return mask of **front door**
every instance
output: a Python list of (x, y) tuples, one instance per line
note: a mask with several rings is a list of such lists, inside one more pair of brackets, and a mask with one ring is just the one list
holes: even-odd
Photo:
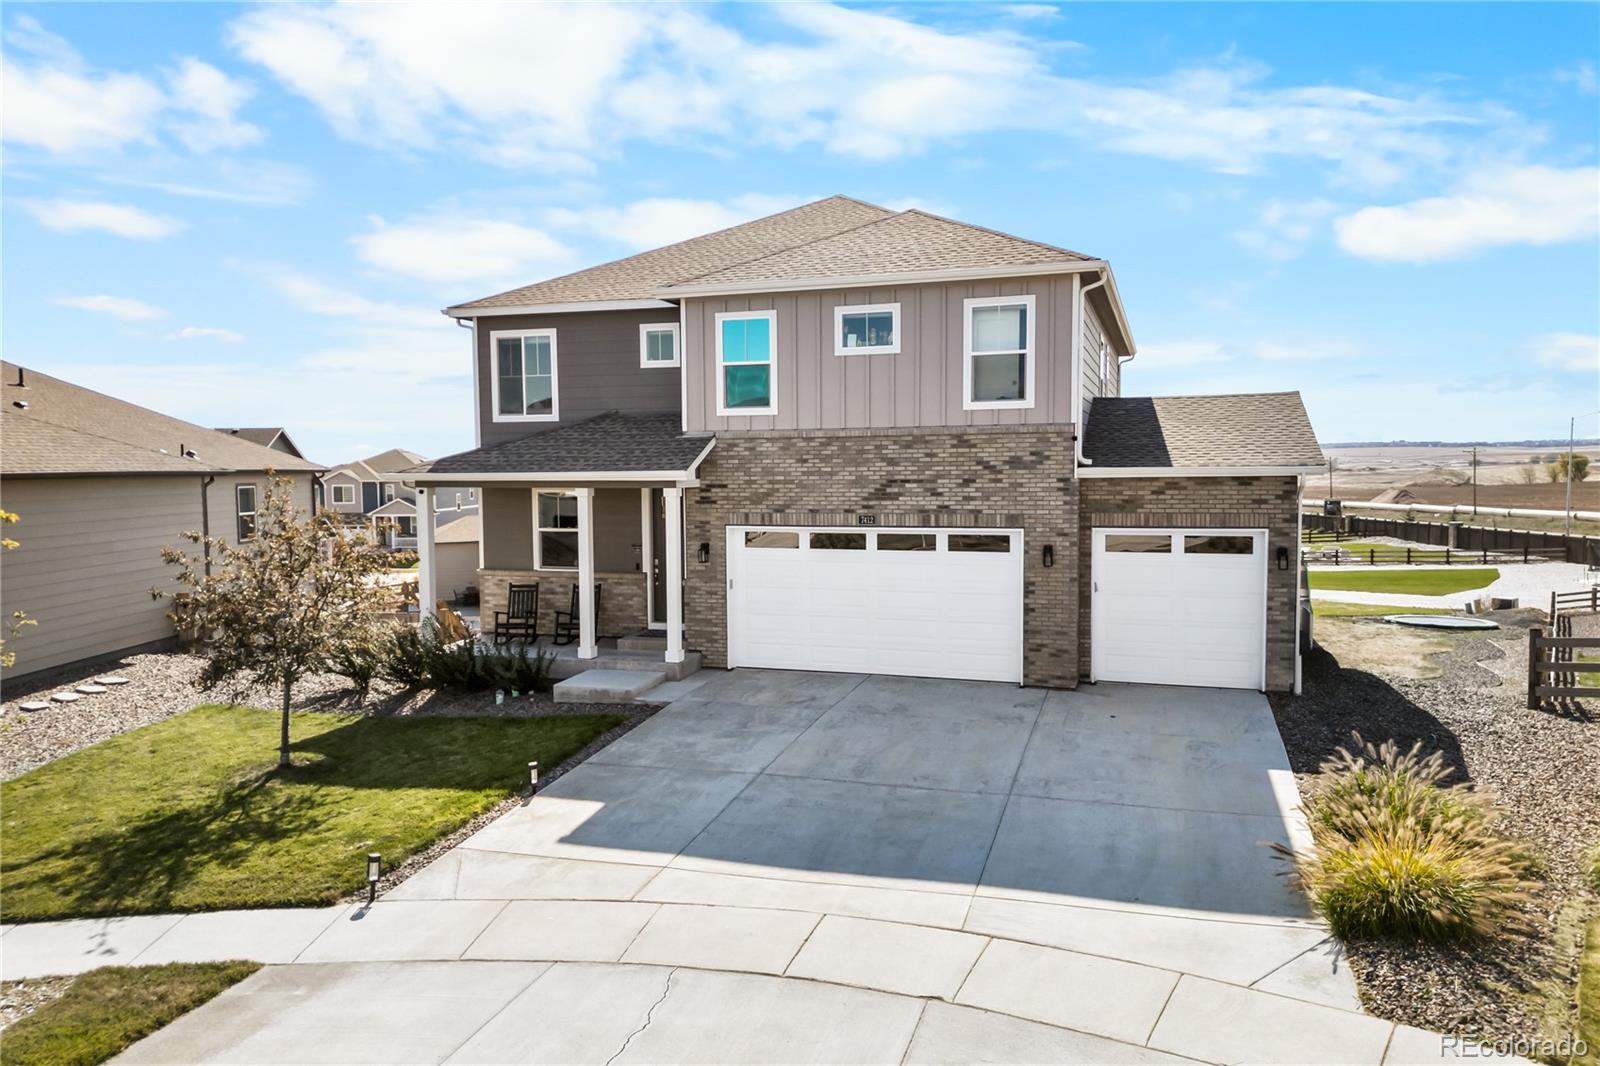
[(661, 489), (649, 489), (650, 530), (651, 557), (648, 562), (651, 588), (649, 621), (651, 625), (664, 627), (666, 611), (665, 546), (666, 532), (665, 525), (664, 496)]

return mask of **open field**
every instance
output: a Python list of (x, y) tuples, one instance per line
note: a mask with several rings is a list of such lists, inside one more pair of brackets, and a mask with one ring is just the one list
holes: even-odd
[[(1472, 503), (1470, 460), (1466, 449), (1459, 446), (1435, 447), (1324, 448), (1325, 453), (1335, 460), (1333, 497), (1349, 501), (1367, 500), (1388, 489), (1404, 487), (1422, 503), (1445, 505)], [(1479, 451), (1478, 496), (1479, 505), (1560, 510), (1566, 506), (1566, 484), (1548, 482), (1542, 468), (1534, 471), (1537, 481), (1529, 485), (1522, 480), (1534, 455), (1548, 456), (1562, 450), (1553, 446), (1480, 447)], [(1600, 470), (1596, 476), (1573, 486), (1573, 507), (1582, 510), (1600, 510)], [(1313, 476), (1307, 480), (1307, 495), (1320, 498), (1328, 492), (1327, 478)], [(1600, 462), (1600, 448), (1580, 446), (1574, 450)]]
[[(1335, 570), (1311, 570), (1308, 575), (1309, 586), (1314, 590), (1345, 591), (1392, 594), (1423, 595), (1442, 595), (1482, 588), (1494, 582), (1500, 576), (1497, 569), (1457, 569), (1366, 570), (1345, 569)], [(1390, 613), (1404, 613), (1403, 609), (1396, 608)]]

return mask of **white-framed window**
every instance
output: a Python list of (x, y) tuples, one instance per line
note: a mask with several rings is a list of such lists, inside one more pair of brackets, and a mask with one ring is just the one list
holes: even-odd
[(401, 537), (412, 538), (416, 537), (416, 520), (414, 516), (398, 516), (396, 520), (397, 535)]
[(715, 315), (716, 385), (717, 415), (768, 415), (776, 413), (776, 311), (766, 310), (746, 312), (723, 312)]
[(972, 298), (964, 300), (964, 384), (963, 407), (967, 409), (1001, 409), (1032, 408), (1035, 403), (1035, 297), (1031, 295)]
[(385, 482), (382, 486), (382, 502), (387, 503), (393, 501), (396, 495), (396, 488), (394, 484)]
[(642, 368), (675, 367), (680, 366), (679, 326), (676, 322), (641, 324), (639, 328), (640, 340), (640, 364)]
[(356, 486), (348, 483), (334, 483), (329, 486), (330, 490), (332, 503), (336, 505), (354, 505), (356, 501)]
[(839, 356), (881, 354), (897, 354), (900, 350), (900, 303), (871, 305), (840, 305), (835, 307), (835, 354)]
[(576, 495), (564, 492), (537, 492), (535, 502), (535, 569), (578, 569), (578, 508)]
[(237, 539), (241, 542), (251, 541), (255, 539), (257, 527), (257, 487), (253, 484), (237, 484), (235, 488), (236, 498)]
[(532, 329), (528, 330), (492, 331), (490, 337), (493, 419), (498, 422), (528, 422), (557, 421), (559, 416), (557, 385), (557, 342), (555, 329)]

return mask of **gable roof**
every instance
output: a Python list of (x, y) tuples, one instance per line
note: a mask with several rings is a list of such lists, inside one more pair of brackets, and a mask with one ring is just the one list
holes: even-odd
[(1185, 469), (1322, 467), (1325, 460), (1298, 392), (1196, 396), (1095, 398), (1092, 402), (1083, 439), (1083, 456), (1093, 464), (1078, 473), (1139, 469), (1169, 469), (1181, 474)]
[(3, 368), (3, 426), (4, 445), (0, 473), (9, 476), (250, 471), (309, 472), (323, 469), (316, 464), (236, 436), (196, 425), (5, 361)]
[(539, 305), (594, 302), (654, 300), (663, 287), (837, 233), (892, 215), (890, 210), (844, 196), (834, 196), (756, 220), (530, 285), (447, 308), (449, 314)]
[(578, 474), (609, 474), (620, 480), (636, 474), (641, 480), (688, 476), (714, 442), (711, 434), (684, 434), (678, 414), (628, 414), (612, 411), (579, 422), (431, 461), (411, 473), (420, 485), (466, 477), (503, 475), (504, 479), (537, 481), (556, 476)]
[(304, 459), (303, 454), (283, 427), (215, 427), (218, 432), (230, 434), (271, 449), (280, 439), (287, 447), (287, 453)]
[(416, 506), (414, 501), (398, 497), (367, 513), (367, 518), (413, 516), (416, 512)]
[(774, 283), (806, 281), (825, 284), (828, 279), (945, 272), (1001, 273), (1010, 268), (1099, 262), (1087, 255), (912, 209), (849, 230), (664, 287), (665, 294), (759, 288)]
[(413, 467), (425, 461), (422, 455), (404, 449), (394, 448), (365, 458), (361, 463), (378, 474), (390, 474)]

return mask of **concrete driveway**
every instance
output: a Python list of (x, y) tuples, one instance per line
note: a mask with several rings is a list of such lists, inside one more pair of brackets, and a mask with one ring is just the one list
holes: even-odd
[(130, 1051), (127, 1061), (1081, 1061), (1399, 1062), (1422, 1037), (1361, 1014), (1337, 947), (1288, 885), (1269, 844), (1291, 842), (1297, 795), (1267, 702), (1258, 693), (1102, 685), (1067, 693), (979, 683), (743, 670), (717, 676), (364, 910), (354, 911), (311, 940), (291, 966), (268, 968)]

